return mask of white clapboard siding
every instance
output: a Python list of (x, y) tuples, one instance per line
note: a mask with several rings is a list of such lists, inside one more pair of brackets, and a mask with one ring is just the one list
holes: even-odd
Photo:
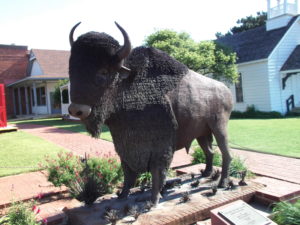
[(245, 111), (248, 106), (254, 105), (256, 109), (263, 111), (270, 111), (270, 107), (269, 88), (267, 72), (268, 72), (267, 61), (262, 59), (262, 61), (254, 63), (238, 64), (238, 70), (240, 74), (241, 72), (242, 78), (242, 82), (244, 103), (236, 103), (235, 86), (232, 84), (230, 88), (232, 92), (235, 104), (234, 106), (234, 110), (241, 111)]
[(282, 114), (286, 113), (286, 108), (285, 104), (286, 96), (282, 91), (282, 77), (280, 73), (280, 69), (285, 62), (296, 46), (300, 44), (300, 30), (299, 17), (286, 33), (270, 55), (268, 59), (268, 63), (269, 77), (270, 86), (269, 93), (271, 101), (271, 110), (281, 112)]

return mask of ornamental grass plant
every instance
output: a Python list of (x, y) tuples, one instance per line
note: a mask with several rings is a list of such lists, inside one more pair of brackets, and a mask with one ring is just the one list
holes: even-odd
[(300, 225), (300, 200), (297, 200), (297, 202), (293, 204), (293, 203), (286, 202), (282, 202), (276, 203), (273, 209), (272, 220), (273, 220), (280, 225)]

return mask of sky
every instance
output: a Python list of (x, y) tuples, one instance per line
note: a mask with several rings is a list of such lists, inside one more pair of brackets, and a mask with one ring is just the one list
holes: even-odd
[(89, 31), (95, 31), (108, 33), (123, 44), (123, 39), (121, 34), (113, 22), (116, 21), (126, 30), (130, 37), (133, 46), (138, 46), (143, 44), (145, 37), (154, 32), (161, 29), (171, 29), (178, 32), (188, 32), (195, 41), (210, 40), (215, 38), (215, 33), (218, 32), (226, 33), (231, 27), (235, 26), (238, 19), (251, 15), (256, 15), (256, 12), (267, 10), (267, 0), (35, 0), (0, 0), (0, 44), (5, 44), (26, 45), (30, 49), (45, 49), (68, 50), (70, 49), (68, 36), (71, 28), (78, 22), (81, 21), (81, 25), (77, 28), (74, 34), (75, 39), (79, 36)]

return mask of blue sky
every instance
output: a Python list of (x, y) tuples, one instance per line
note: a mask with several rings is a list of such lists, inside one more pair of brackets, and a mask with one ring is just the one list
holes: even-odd
[(188, 32), (192, 37), (196, 41), (213, 39), (216, 32), (219, 31), (224, 33), (234, 26), (237, 19), (250, 15), (254, 15), (259, 11), (266, 11), (267, 5), (267, 0), (174, 0), (151, 0), (147, 1), (141, 0), (0, 0), (0, 44), (6, 44), (27, 45), (29, 49), (33, 48), (50, 49), (58, 49), (69, 50), (68, 35), (71, 28), (75, 23), (81, 21), (82, 23), (75, 32), (75, 38), (79, 35), (92, 30), (101, 32), (105, 32), (113, 36), (122, 43), (122, 37), (113, 22), (116, 21), (125, 28), (130, 36), (134, 46), (141, 45), (146, 36), (157, 30), (168, 28), (179, 32), (182, 31)]

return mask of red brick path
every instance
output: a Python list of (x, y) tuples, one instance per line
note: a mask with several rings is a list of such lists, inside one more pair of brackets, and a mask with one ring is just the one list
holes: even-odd
[(39, 194), (44, 195), (49, 195), (59, 193), (66, 190), (66, 188), (58, 188), (54, 187), (51, 183), (47, 181), (45, 174), (41, 171), (36, 172), (32, 172), (18, 175), (4, 177), (0, 178), (0, 209), (6, 205), (10, 204), (12, 200), (16, 201), (23, 200), (29, 200), (35, 198), (37, 198)]
[(245, 160), (245, 163), (252, 172), (258, 175), (261, 175), (266, 177), (270, 177), (286, 181), (297, 184), (300, 184), (300, 159), (285, 157), (280, 156), (261, 153), (246, 151), (234, 149), (232, 152), (240, 157)]
[(17, 124), (16, 126), (21, 130), (40, 137), (56, 144), (68, 150), (69, 150), (78, 155), (84, 156), (86, 153), (92, 156), (109, 155), (116, 156), (116, 152), (115, 152), (113, 143), (100, 139), (96, 139), (86, 135), (75, 132), (70, 131), (53, 127), (39, 125), (25, 124)]

